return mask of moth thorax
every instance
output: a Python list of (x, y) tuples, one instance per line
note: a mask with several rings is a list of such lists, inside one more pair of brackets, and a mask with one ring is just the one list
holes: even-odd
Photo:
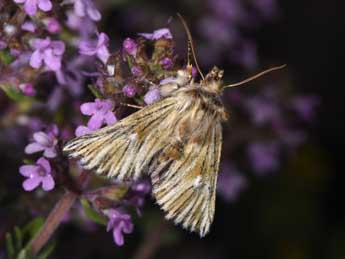
[(191, 78), (191, 75), (185, 70), (178, 70), (177, 73), (176, 81), (175, 81), (179, 86), (183, 86), (189, 82)]
[(206, 91), (214, 94), (219, 95), (221, 93), (222, 87), (222, 83), (221, 81), (211, 80), (213, 81), (206, 82), (204, 88)]

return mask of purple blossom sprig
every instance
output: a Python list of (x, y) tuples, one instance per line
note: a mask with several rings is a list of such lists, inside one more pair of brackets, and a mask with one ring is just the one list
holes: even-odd
[(131, 216), (127, 213), (120, 209), (110, 209), (106, 211), (106, 214), (109, 219), (107, 226), (107, 231), (112, 231), (113, 233), (113, 238), (116, 245), (121, 246), (124, 244), (124, 239), (123, 234), (129, 234), (133, 232), (134, 226), (132, 222)]
[(105, 33), (101, 32), (102, 33), (97, 33), (97, 39), (95, 40), (82, 40), (79, 44), (79, 53), (83, 55), (93, 56), (97, 56), (104, 64), (106, 63), (110, 55), (108, 48), (109, 43), (109, 39), (107, 35)]
[(28, 15), (32, 16), (36, 14), (38, 9), (44, 12), (47, 12), (51, 10), (53, 6), (51, 1), (49, 0), (12, 0), (16, 3), (20, 4), (24, 4), (24, 9), (25, 11)]
[(35, 49), (31, 56), (30, 60), (30, 64), (32, 67), (37, 69), (41, 67), (44, 62), (47, 69), (55, 71), (59, 70), (61, 68), (61, 64), (62, 56), (65, 50), (65, 43), (62, 41), (52, 41), (48, 36), (44, 39), (40, 39), (38, 38), (34, 40), (33, 47)]
[(75, 132), (76, 136), (80, 136), (100, 128), (103, 124), (110, 125), (114, 124), (118, 120), (112, 111), (114, 109), (114, 105), (113, 101), (108, 99), (106, 100), (101, 100), (97, 98), (94, 102), (85, 103), (80, 106), (80, 111), (81, 109), (82, 114), (86, 115), (91, 116), (86, 126), (78, 126)]
[(52, 170), (50, 164), (48, 160), (42, 157), (37, 160), (37, 161), (35, 165), (25, 165), (21, 166), (19, 170), (22, 175), (27, 178), (23, 183), (23, 187), (25, 191), (31, 191), (38, 187), (41, 183), (43, 190), (48, 191), (52, 190), (55, 186), (55, 182), (52, 176)]
[(31, 154), (43, 151), (43, 155), (48, 158), (55, 158), (57, 155), (57, 150), (58, 138), (57, 140), (58, 132), (58, 127), (54, 126), (47, 132), (40, 131), (33, 134), (33, 142), (26, 146), (25, 151), (26, 154)]

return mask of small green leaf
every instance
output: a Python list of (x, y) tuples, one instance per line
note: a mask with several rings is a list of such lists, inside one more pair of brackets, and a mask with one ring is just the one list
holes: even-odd
[(88, 87), (92, 93), (96, 98), (102, 99), (104, 98), (103, 96), (96, 87), (91, 84), (88, 84)]
[(38, 231), (44, 223), (44, 218), (42, 217), (37, 217), (31, 221), (23, 227), (22, 231), (23, 235), (30, 235), (28, 236), (33, 237)]
[(23, 245), (23, 237), (22, 232), (18, 226), (16, 226), (14, 227), (15, 241), (15, 247), (16, 251), (20, 251), (22, 249)]
[(2, 84), (0, 87), (11, 100), (18, 102), (26, 100), (32, 100), (33, 98), (23, 95), (22, 93), (16, 90), (12, 87), (10, 85)]
[(28, 259), (27, 253), (26, 249), (22, 249), (18, 254), (19, 255), (15, 258), (18, 259)]
[(97, 223), (102, 225), (106, 225), (107, 223), (107, 222), (106, 218), (92, 208), (88, 201), (85, 199), (81, 199), (81, 203), (84, 211), (87, 217), (91, 220)]
[(15, 251), (13, 243), (12, 235), (10, 233), (6, 233), (6, 249), (8, 257), (9, 258), (11, 259), (15, 257)]
[(37, 256), (37, 259), (44, 259), (48, 258), (48, 257), (54, 250), (56, 246), (56, 241), (51, 242), (45, 249), (44, 247), (43, 251)]
[(0, 51), (0, 63), (4, 64), (5, 65), (9, 65), (14, 59), (14, 57), (8, 52), (10, 51)]

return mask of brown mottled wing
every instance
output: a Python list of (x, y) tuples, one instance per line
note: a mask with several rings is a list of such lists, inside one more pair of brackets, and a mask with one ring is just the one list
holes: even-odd
[(183, 158), (175, 160), (166, 160), (158, 166), (152, 176), (153, 188), (153, 192), (157, 202), (166, 213), (166, 218), (174, 220), (175, 224), (180, 224), (185, 228), (199, 233), (202, 238), (208, 232), (214, 216), (215, 210), (215, 202), (217, 178), (221, 151), (222, 135), (221, 122), (216, 120), (207, 128), (202, 137), (202, 141), (196, 142), (191, 141), (184, 147)]
[(127, 117), (111, 126), (108, 126), (99, 130), (73, 139), (66, 144), (63, 150), (69, 157), (78, 158), (85, 169), (94, 170), (97, 174), (101, 174), (121, 180), (130, 180), (137, 179), (142, 173), (153, 162), (154, 158), (162, 147), (163, 143), (172, 133), (172, 126), (163, 132), (159, 132), (162, 125), (166, 125), (171, 124), (172, 116), (176, 111), (174, 105), (177, 101), (173, 98), (166, 98), (161, 101), (146, 107)]

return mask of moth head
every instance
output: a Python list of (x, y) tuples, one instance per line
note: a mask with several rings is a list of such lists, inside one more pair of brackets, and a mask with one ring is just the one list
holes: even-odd
[(222, 89), (222, 79), (224, 72), (224, 71), (220, 69), (216, 66), (214, 66), (206, 76), (204, 80), (202, 80), (201, 84), (204, 89), (209, 92), (215, 94), (219, 95), (221, 93)]

